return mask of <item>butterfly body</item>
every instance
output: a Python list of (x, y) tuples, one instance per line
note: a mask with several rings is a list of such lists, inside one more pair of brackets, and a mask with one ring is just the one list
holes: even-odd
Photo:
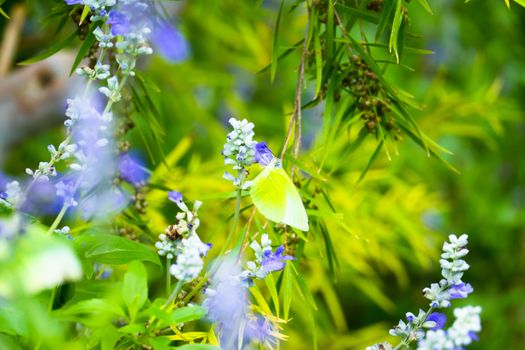
[(269, 163), (253, 181), (250, 191), (250, 195), (257, 209), (267, 218), (275, 222), (283, 223), (303, 231), (308, 231), (308, 218), (302, 201), (292, 181), (285, 171), (280, 167), (279, 160), (276, 158)]

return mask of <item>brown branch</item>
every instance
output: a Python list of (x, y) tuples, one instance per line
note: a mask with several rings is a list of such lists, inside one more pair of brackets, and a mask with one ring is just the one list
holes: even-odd
[(292, 134), (292, 130), (295, 130), (294, 141), (294, 149), (293, 154), (297, 158), (301, 143), (301, 135), (302, 131), (301, 126), (302, 94), (302, 90), (304, 82), (304, 69), (307, 52), (308, 36), (310, 24), (310, 10), (308, 2), (306, 2), (308, 19), (301, 57), (300, 66), (299, 64), (298, 72), (297, 85), (294, 102), (294, 106), (291, 119), (288, 128), (287, 133), (280, 157), (281, 161), (283, 159), (290, 139)]
[(24, 24), (26, 16), (26, 9), (25, 5), (15, 5), (11, 12), (11, 19), (7, 23), (0, 49), (0, 77), (6, 76), (12, 66), (22, 28)]

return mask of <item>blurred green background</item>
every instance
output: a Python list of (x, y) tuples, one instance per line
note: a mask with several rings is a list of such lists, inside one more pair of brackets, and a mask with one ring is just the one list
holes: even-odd
[[(406, 55), (403, 64), (413, 69), (390, 65), (385, 75), (392, 83), (415, 96), (425, 107), (422, 111), (411, 111), (422, 130), (454, 154), (445, 156), (461, 173), (454, 173), (407, 138), (398, 142), (399, 154), (381, 153), (362, 182), (355, 183), (376, 145), (371, 136), (353, 153), (343, 157), (345, 144), (353, 139), (351, 132), (340, 137), (341, 146), (330, 155), (329, 164), (337, 166), (333, 172), (325, 174), (330, 197), (348, 225), (344, 228), (333, 217), (328, 228), (340, 263), (331, 276), (324, 253), (314, 244), (307, 244), (308, 258), (303, 264), (303, 270), (318, 307), (315, 321), (320, 349), (359, 349), (386, 338), (388, 329), (408, 311), (414, 312), (426, 305), (421, 289), (439, 279), (439, 254), (442, 243), (450, 233), (469, 233), (470, 251), (466, 261), (472, 266), (464, 278), (474, 286), (474, 294), (454, 305), (478, 304), (483, 307), (481, 340), (470, 349), (525, 349), (525, 163), (522, 158), (525, 145), (525, 9), (515, 4), (508, 10), (503, 1), (475, 1), (430, 0), (432, 16), (414, 1), (409, 6), (413, 46), (433, 50), (434, 55)], [(271, 84), (269, 70), (259, 72), (271, 62), (272, 42), (279, 1), (264, 1), (203, 0), (169, 3), (167, 12), (176, 14), (177, 22), (191, 45), (190, 60), (174, 65), (157, 56), (142, 64), (142, 72), (162, 91), (150, 93), (157, 110), (152, 117), (160, 127), (160, 135), (151, 132), (151, 119), (132, 116), (137, 125), (130, 135), (132, 148), (141, 153), (151, 169), (162, 169), (162, 153), (172, 156), (172, 170), (157, 170), (156, 180), (182, 191), (190, 198), (204, 199), (202, 234), (214, 240), (221, 240), (220, 224), (228, 215), (222, 201), (205, 198), (212, 193), (231, 190), (221, 178), (224, 168), (220, 154), (226, 131), (226, 121), (230, 115), (254, 121), (257, 140), (266, 140), (275, 152), (282, 146), (294, 98), (299, 55), (294, 52), (279, 62), (275, 81)], [(53, 5), (53, 1), (28, 1), (29, 14), (15, 61), (28, 58), (51, 44), (56, 23), (43, 24), (42, 19)], [(61, 140), (63, 129), (58, 125), (53, 129), (19, 142), (8, 150), (3, 170), (12, 175), (20, 175), (26, 167), (46, 158), (46, 144)], [(283, 349), (312, 348), (308, 320), (301, 316), (301, 301), (295, 300), (292, 309), (295, 313), (283, 332), (290, 336)], [(323, 121), (321, 105), (303, 112), (304, 127), (302, 161), (315, 164), (312, 149)], [(303, 35), (306, 19), (303, 14), (286, 12), (281, 19), (279, 46), (281, 51), (295, 44)], [(160, 214), (160, 194), (151, 191), (149, 212), (152, 230), (160, 230), (165, 223)], [(303, 94), (311, 96), (314, 83), (309, 81)], [(7, 13), (17, 1), (7, 1), (2, 6)], [(5, 29), (6, 19), (1, 19), (0, 30)]]

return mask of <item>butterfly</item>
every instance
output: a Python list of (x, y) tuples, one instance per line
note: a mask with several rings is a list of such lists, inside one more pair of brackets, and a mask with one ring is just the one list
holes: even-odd
[(255, 156), (256, 161), (265, 167), (256, 177), (253, 181), (250, 190), (250, 195), (255, 206), (266, 218), (274, 222), (283, 223), (296, 228), (302, 231), (308, 231), (309, 227), (306, 211), (298, 192), (290, 178), (281, 166), (280, 160), (274, 156), (264, 142), (260, 142), (255, 147), (256, 151)]

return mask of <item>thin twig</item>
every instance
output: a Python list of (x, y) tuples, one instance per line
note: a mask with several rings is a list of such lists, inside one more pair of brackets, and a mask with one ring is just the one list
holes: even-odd
[[(302, 90), (304, 82), (304, 69), (307, 52), (308, 36), (310, 24), (310, 11), (308, 3), (306, 3), (307, 8), (308, 22), (306, 28), (305, 38), (303, 44), (301, 59), (298, 71), (297, 85), (292, 116), (288, 128), (284, 144), (281, 153), (280, 158), (282, 161), (292, 134), (292, 130), (296, 130), (294, 137), (294, 156), (297, 157), (301, 143), (301, 128)], [(293, 176), (293, 169), (292, 171), (292, 178)]]

